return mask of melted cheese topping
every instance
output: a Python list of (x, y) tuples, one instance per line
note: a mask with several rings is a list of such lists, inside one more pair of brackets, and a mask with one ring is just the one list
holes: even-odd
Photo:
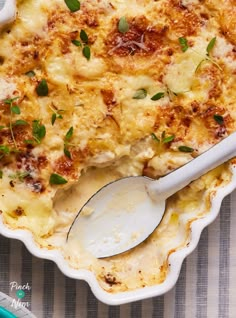
[[(63, 0), (19, 0), (16, 21), (1, 33), (0, 60), (0, 183), (1, 200), (0, 207), (5, 223), (14, 228), (27, 228), (33, 233), (37, 242), (44, 246), (59, 247), (79, 207), (95, 190), (112, 180), (130, 175), (146, 175), (153, 178), (157, 178), (184, 164), (236, 130), (235, 94), (236, 88), (235, 28), (236, 23), (235, 0), (182, 1), (170, 0), (151, 1), (147, 0), (110, 0), (95, 0), (81, 1), (81, 10), (71, 13)], [(163, 281), (167, 271), (165, 265), (170, 251), (185, 243), (184, 222), (181, 229), (177, 226), (181, 211), (194, 211), (190, 218), (199, 216), (210, 205), (194, 205), (200, 193), (206, 199), (218, 184), (210, 173), (201, 186), (201, 190), (194, 186), (184, 195), (177, 195), (175, 204), (182, 207), (174, 212), (171, 203), (168, 207), (164, 224), (154, 235), (150, 241), (126, 255), (127, 268), (121, 268), (123, 257), (106, 262), (93, 260), (94, 265), (80, 264), (93, 270), (106, 288), (111, 291), (131, 289)], [(140, 281), (139, 268), (144, 268), (147, 255), (151, 257), (149, 264), (153, 265), (153, 279), (149, 275), (150, 265)], [(154, 257), (153, 251), (161, 232), (167, 243)], [(130, 30), (122, 34), (117, 27), (121, 17), (126, 17)], [(60, 175), (68, 182), (64, 185), (56, 185), (49, 182), (52, 174)], [(39, 96), (37, 89), (43, 79), (49, 87), (47, 96)], [(137, 277), (130, 275), (129, 266), (137, 256), (141, 264), (136, 263)], [(33, 127), (37, 122), (46, 133), (37, 140)], [(222, 174), (228, 182), (230, 173), (225, 167), (218, 171), (216, 180), (221, 180)], [(187, 39), (189, 48), (183, 53), (179, 42), (180, 37)], [(74, 207), (65, 198), (68, 193), (79, 198)], [(87, 32), (89, 43), (82, 43), (80, 36), (81, 29)], [(167, 242), (178, 233), (184, 233), (173, 246)], [(90, 46), (91, 56), (89, 60), (83, 54), (83, 46)], [(135, 94), (142, 89), (148, 95), (142, 99), (134, 99)], [(192, 153), (184, 153), (179, 150), (180, 145), (194, 148)], [(217, 41), (208, 55), (207, 48), (213, 37)], [(81, 258), (81, 253), (71, 259), (74, 267)], [(119, 284), (112, 283), (114, 275), (119, 272)], [(163, 93), (163, 97), (155, 101), (151, 98), (158, 93)], [(67, 141), (66, 134), (72, 126), (74, 132)], [(170, 142), (165, 142), (165, 137), (174, 136)], [(221, 116), (221, 123), (215, 119), (215, 115)], [(80, 41), (82, 46), (76, 46), (74, 40)], [(153, 140), (153, 133), (161, 141)], [(85, 186), (89, 181), (89, 189)]]

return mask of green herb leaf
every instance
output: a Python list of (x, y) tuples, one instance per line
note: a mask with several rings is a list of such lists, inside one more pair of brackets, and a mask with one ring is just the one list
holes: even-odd
[(77, 0), (64, 0), (67, 6), (70, 10), (71, 12), (75, 12), (79, 10), (80, 10), (80, 2)]
[(165, 95), (165, 93), (164, 92), (160, 92), (156, 94), (151, 98), (151, 100), (156, 101), (164, 97)]
[(14, 174), (9, 175), (9, 178), (13, 179), (17, 179), (21, 182), (25, 181), (24, 180), (24, 178), (25, 178), (31, 174), (27, 171), (23, 172), (19, 171)]
[(18, 174), (18, 178), (20, 182), (21, 181), (22, 182), (24, 178), (25, 178), (31, 174), (27, 171), (23, 172), (22, 172)]
[(85, 30), (81, 30), (80, 33), (80, 38), (84, 43), (88, 43), (88, 36)]
[(9, 154), (10, 152), (10, 151), (9, 147), (4, 145), (0, 145), (0, 152), (1, 152), (5, 154)]
[(195, 150), (193, 148), (186, 146), (181, 146), (177, 149), (179, 149), (179, 151), (189, 153), (193, 152)]
[(36, 74), (33, 70), (31, 70), (27, 72), (24, 74), (30, 78), (34, 77)]
[(42, 79), (36, 88), (36, 93), (37, 91), (38, 96), (47, 96), (49, 91), (48, 89), (48, 85), (46, 80), (44, 79)]
[(163, 144), (168, 143), (174, 140), (175, 138), (175, 136), (173, 135), (166, 137), (162, 140), (162, 143), (165, 143)]
[(119, 32), (123, 33), (123, 34), (129, 31), (129, 25), (126, 19), (126, 17), (121, 17), (118, 24), (118, 28)]
[(9, 126), (11, 137), (12, 140), (16, 149), (17, 149), (17, 145), (14, 134), (12, 127), (12, 113), (20, 114), (20, 108), (16, 105), (13, 106), (14, 101), (18, 99), (20, 97), (15, 97), (10, 99), (6, 99), (5, 98), (4, 103), (10, 106), (10, 121)]
[(49, 184), (55, 185), (59, 185), (66, 184), (68, 181), (64, 178), (61, 176), (57, 174), (53, 173), (54, 174), (51, 174), (49, 182), (51, 183)]
[(56, 120), (57, 116), (57, 114), (56, 113), (53, 113), (51, 118), (51, 122), (53, 126)]
[(14, 97), (16, 98), (8, 99), (3, 100), (4, 103), (10, 105), (16, 100), (20, 98), (18, 97)]
[(70, 159), (72, 159), (71, 153), (70, 152), (66, 146), (64, 146), (64, 152), (65, 156), (66, 156)]
[(4, 171), (0, 170), (0, 179), (4, 178), (3, 177), (3, 172)]
[(212, 39), (211, 40), (208, 45), (206, 51), (207, 51), (207, 55), (209, 56), (211, 51), (212, 51), (215, 45), (216, 41), (216, 37), (215, 37)]
[(78, 40), (72, 40), (72, 42), (75, 46), (80, 47), (82, 46), (81, 42)]
[(6, 99), (2, 101), (5, 102), (3, 103), (10, 105), (12, 104), (13, 100), (11, 99)]
[(208, 60), (206, 59), (202, 59), (204, 60), (200, 61), (195, 70), (195, 72), (196, 74), (202, 65), (204, 63)]
[(46, 128), (45, 126), (41, 124), (39, 120), (34, 120), (33, 123), (33, 135), (35, 139), (38, 142), (36, 143), (40, 143), (43, 138), (45, 137), (46, 133)]
[(90, 60), (91, 54), (90, 47), (88, 46), (86, 46), (84, 47), (82, 53), (83, 51), (84, 58), (85, 56), (87, 60)]
[(1, 125), (0, 128), (0, 130), (4, 129), (6, 127)]
[(22, 126), (25, 125), (23, 126), (28, 125), (28, 124), (29, 123), (23, 120), (18, 120), (14, 122), (13, 125), (14, 126)]
[(12, 113), (16, 114), (20, 114), (21, 112), (20, 108), (18, 107), (20, 106), (15, 105), (17, 106), (12, 106), (11, 109)]
[[(55, 112), (52, 114), (51, 121), (51, 122), (53, 126), (57, 118), (62, 119), (63, 119), (63, 116), (60, 114)], [(58, 112), (62, 112), (62, 110), (58, 110)]]
[(31, 139), (28, 139), (23, 141), (25, 142), (23, 143), (28, 144), (32, 144), (32, 146), (35, 142), (35, 141)]
[(156, 135), (155, 133), (152, 133), (151, 136), (153, 140), (159, 143), (160, 141), (160, 140)]
[(137, 90), (133, 97), (133, 99), (142, 99), (146, 98), (147, 94), (147, 91), (144, 89), (140, 89), (138, 90)]
[(183, 52), (186, 52), (187, 51), (189, 47), (187, 39), (183, 37), (181, 37), (177, 40), (179, 40), (180, 45)]
[(223, 125), (224, 123), (224, 118), (220, 115), (216, 114), (213, 116), (215, 121), (220, 125)]
[(66, 134), (65, 138), (67, 141), (70, 140), (73, 134), (73, 127), (70, 127), (70, 128)]

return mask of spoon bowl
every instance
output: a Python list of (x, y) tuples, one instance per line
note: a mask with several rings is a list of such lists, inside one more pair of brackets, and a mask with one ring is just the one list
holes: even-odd
[(157, 180), (154, 180), (143, 176), (123, 178), (108, 184), (101, 189), (90, 198), (80, 210), (68, 232), (67, 239), (67, 243), (73, 242), (74, 246), (81, 247), (96, 257), (101, 258), (113, 256), (129, 250), (142, 242), (149, 237), (160, 223), (164, 215), (166, 199), (189, 184), (191, 182), (219, 165), (236, 156), (236, 132), (226, 138), (183, 166), (163, 177)]
[(1, 29), (7, 25), (15, 20), (16, 16), (16, 0), (7, 0), (4, 5), (2, 9), (0, 11), (0, 29)]
[(88, 251), (98, 258), (119, 254), (127, 250), (127, 244), (129, 249), (139, 244), (145, 240), (155, 229), (162, 220), (165, 208), (165, 200), (158, 201), (158, 204), (147, 194), (147, 188), (152, 179), (145, 177), (136, 176), (138, 177), (129, 177), (117, 180), (105, 186), (91, 197), (81, 210), (77, 217), (72, 225), (69, 235), (70, 240), (74, 239), (79, 244), (83, 246)]

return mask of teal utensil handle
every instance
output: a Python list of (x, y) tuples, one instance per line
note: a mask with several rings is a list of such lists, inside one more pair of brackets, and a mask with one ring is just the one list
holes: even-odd
[(17, 318), (16, 316), (4, 308), (0, 306), (0, 318)]

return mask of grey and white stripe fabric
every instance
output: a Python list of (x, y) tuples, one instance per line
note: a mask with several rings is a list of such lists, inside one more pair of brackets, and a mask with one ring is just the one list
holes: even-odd
[[(236, 238), (236, 191), (224, 200), (220, 214), (216, 221), (203, 232), (197, 249), (187, 259), (183, 264), (181, 273), (176, 287), (163, 296), (134, 303), (120, 306), (107, 306), (96, 300), (87, 284), (82, 281), (75, 281), (64, 276), (52, 262), (35, 258), (26, 249), (21, 242), (0, 236), (0, 291), (14, 298), (16, 294), (15, 288), (11, 290), (10, 282), (16, 282), (22, 286), (27, 284), (32, 288), (25, 292), (24, 302), (28, 303), (28, 308), (39, 318), (160, 318), (236, 318), (236, 250), (235, 246)], [(5, 1), (0, 0), (0, 9)]]
[(176, 287), (164, 296), (159, 297), (121, 306), (107, 306), (96, 300), (86, 282), (69, 279), (64, 276), (52, 262), (35, 258), (27, 251), (21, 242), (0, 237), (0, 290), (10, 296), (15, 298), (15, 290), (11, 290), (10, 282), (16, 281), (20, 285), (30, 285), (32, 290), (26, 291), (24, 301), (29, 303), (29, 309), (39, 318), (158, 318), (236, 318), (236, 251), (235, 247), (236, 237), (236, 191), (223, 201), (220, 214), (216, 221), (203, 232), (197, 249), (187, 259), (183, 264), (181, 273)]

